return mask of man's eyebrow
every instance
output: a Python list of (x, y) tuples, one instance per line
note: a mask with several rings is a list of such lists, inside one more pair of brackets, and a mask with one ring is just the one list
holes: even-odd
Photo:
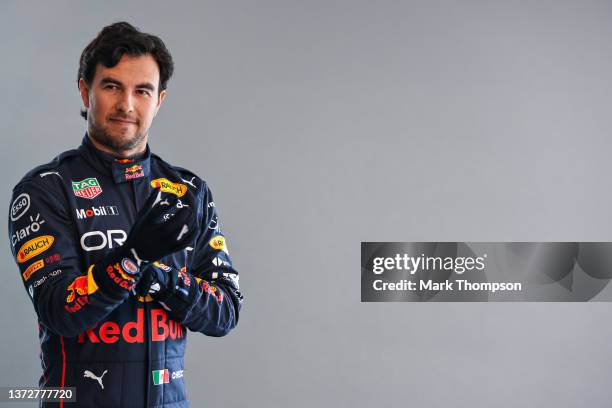
[[(101, 83), (102, 85), (109, 84), (114, 84), (119, 86), (123, 86), (123, 84), (119, 81), (111, 77), (105, 77), (101, 79)], [(141, 89), (146, 89), (151, 91), (155, 91), (155, 86), (150, 83), (147, 82), (136, 85), (136, 88)]]
[(113, 78), (109, 77), (105, 77), (101, 79), (100, 83), (103, 84), (115, 84), (120, 86), (124, 85), (121, 82)]
[(155, 91), (156, 88), (155, 87), (153, 84), (146, 82), (147, 83), (143, 83), (136, 85), (136, 88), (141, 89), (146, 89), (151, 91)]

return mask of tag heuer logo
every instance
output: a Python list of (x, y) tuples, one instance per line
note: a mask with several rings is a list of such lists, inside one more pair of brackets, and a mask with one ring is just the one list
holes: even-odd
[(97, 179), (95, 178), (88, 178), (81, 181), (72, 181), (72, 186), (75, 196), (87, 199), (92, 199), (96, 197), (102, 193), (102, 189)]

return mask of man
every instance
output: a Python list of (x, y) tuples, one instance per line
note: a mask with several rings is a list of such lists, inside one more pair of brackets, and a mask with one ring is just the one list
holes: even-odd
[(84, 106), (82, 115), (87, 121), (87, 131), (80, 148), (62, 153), (52, 161), (29, 172), (15, 187), (9, 217), (9, 237), (22, 279), (38, 316), (43, 373), (40, 379), (40, 387), (76, 387), (77, 406), (140, 407), (188, 407), (183, 360), (187, 329), (213, 336), (223, 336), (236, 326), (242, 301), (237, 272), (233, 269), (219, 224), (216, 208), (207, 184), (190, 171), (170, 165), (149, 151), (148, 130), (166, 95), (166, 85), (173, 72), (172, 57), (159, 37), (140, 32), (130, 24), (122, 22), (105, 27), (83, 51), (78, 72), (78, 85)]

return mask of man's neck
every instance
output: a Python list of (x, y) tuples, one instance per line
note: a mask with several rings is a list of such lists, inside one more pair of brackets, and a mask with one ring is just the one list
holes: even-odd
[(109, 147), (101, 144), (89, 135), (88, 136), (89, 140), (95, 148), (114, 157), (119, 158), (128, 158), (133, 157), (140, 156), (145, 153), (146, 149), (146, 141), (138, 145), (131, 149), (127, 150), (116, 150)]

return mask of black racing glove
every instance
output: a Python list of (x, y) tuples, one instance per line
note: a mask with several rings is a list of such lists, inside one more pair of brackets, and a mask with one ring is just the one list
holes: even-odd
[(141, 262), (152, 262), (185, 248), (197, 233), (197, 224), (196, 215), (191, 206), (182, 203), (176, 195), (164, 193), (160, 191), (154, 191), (150, 196), (138, 214), (135, 222), (122, 248), (126, 248), (133, 255), (140, 265)]
[(149, 295), (168, 310), (178, 311), (182, 311), (195, 303), (201, 294), (198, 288), (198, 284), (195, 278), (191, 275), (160, 263), (155, 262), (146, 265), (142, 274), (143, 275), (136, 287), (136, 294), (140, 296)]
[[(101, 265), (108, 265), (103, 271), (95, 270), (101, 286), (105, 286), (110, 292), (117, 292), (118, 287), (130, 290), (134, 287), (140, 278), (142, 270), (148, 263), (178, 251), (187, 246), (197, 233), (196, 215), (191, 206), (184, 204), (174, 195), (155, 190), (147, 200), (139, 212), (124, 244), (107, 255)], [(110, 279), (100, 279), (98, 274), (106, 274)]]

